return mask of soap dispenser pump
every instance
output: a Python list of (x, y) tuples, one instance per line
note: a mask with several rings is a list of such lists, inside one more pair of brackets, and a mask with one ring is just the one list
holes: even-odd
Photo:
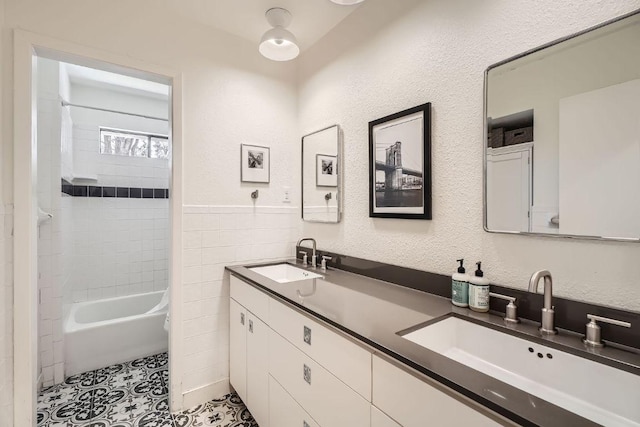
[(470, 278), (469, 285), (469, 308), (478, 312), (485, 312), (489, 311), (490, 288), (488, 279), (484, 277), (484, 273), (481, 269), (481, 262), (477, 262), (477, 269), (474, 276)]
[(456, 261), (460, 263), (460, 265), (457, 270), (457, 273), (453, 274), (452, 279), (452, 303), (457, 306), (462, 307), (468, 307), (469, 295), (469, 278), (463, 265), (464, 259), (459, 259)]

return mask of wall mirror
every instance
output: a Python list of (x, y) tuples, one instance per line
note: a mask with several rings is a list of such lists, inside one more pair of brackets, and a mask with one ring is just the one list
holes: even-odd
[(631, 241), (640, 241), (640, 10), (630, 14), (491, 66), (485, 72), (485, 212), (484, 219), (486, 231)]
[(302, 137), (302, 216), (303, 220), (312, 222), (339, 223), (341, 215), (341, 133), (337, 124)]

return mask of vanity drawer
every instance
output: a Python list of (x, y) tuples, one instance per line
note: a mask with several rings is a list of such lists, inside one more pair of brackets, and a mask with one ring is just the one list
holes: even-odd
[(271, 375), (269, 381), (270, 421), (270, 426), (283, 427), (320, 427), (311, 417), (282, 387)]
[(230, 296), (236, 301), (259, 318), (265, 321), (268, 319), (269, 305), (269, 297), (264, 293), (252, 286), (232, 275), (230, 278)]
[(370, 427), (370, 403), (308, 356), (299, 350), (272, 329), (269, 344), (269, 367), (271, 376), (280, 383), (285, 390), (322, 426), (333, 427)]
[(307, 355), (313, 359), (369, 401), (371, 401), (371, 353), (367, 350), (328, 328), (287, 306), (272, 299), (270, 305), (269, 323), (272, 329), (284, 337)]
[(373, 405), (371, 405), (371, 427), (402, 427), (394, 421), (385, 414), (383, 412)]
[(480, 412), (481, 408), (477, 406), (473, 407), (474, 403), (439, 384), (427, 379), (418, 378), (384, 360), (375, 354), (373, 360), (373, 403), (392, 418), (405, 427), (423, 427), (427, 419), (431, 425), (456, 427), (460, 426), (489, 426), (514, 425), (508, 422), (498, 422), (498, 415), (495, 420), (486, 415)]

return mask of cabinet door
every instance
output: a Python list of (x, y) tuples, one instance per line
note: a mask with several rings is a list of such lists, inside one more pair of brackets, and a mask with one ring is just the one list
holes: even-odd
[(268, 326), (254, 315), (248, 311), (247, 318), (247, 350), (246, 354), (247, 390), (247, 398), (246, 402), (248, 408), (260, 427), (268, 427), (269, 423), (269, 385), (268, 381), (269, 373), (268, 355), (269, 331)]
[(282, 387), (272, 376), (269, 377), (270, 419), (270, 425), (276, 427), (320, 427), (310, 416)]
[(282, 386), (320, 425), (330, 427), (370, 427), (370, 403), (324, 368), (299, 350), (278, 334), (272, 330), (269, 339), (269, 366), (271, 374)]
[(495, 415), (481, 413), (479, 408), (462, 396), (456, 394), (451, 390), (446, 390), (444, 386), (429, 383), (410, 374), (375, 355), (373, 355), (373, 403), (403, 426), (408, 427), (424, 427), (426, 419), (430, 425), (442, 427), (474, 426), (480, 427), (506, 425), (489, 418)]
[(230, 363), (230, 382), (242, 400), (246, 402), (247, 394), (247, 341), (246, 332), (247, 314), (245, 309), (233, 299), (230, 299), (230, 333), (229, 337), (230, 343), (230, 355), (229, 359)]
[(373, 405), (371, 405), (371, 427), (402, 427), (394, 421), (381, 411)]

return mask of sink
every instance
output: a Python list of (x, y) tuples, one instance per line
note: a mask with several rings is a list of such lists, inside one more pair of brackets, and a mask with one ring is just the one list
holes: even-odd
[(324, 276), (299, 268), (295, 267), (287, 263), (282, 263), (273, 265), (249, 268), (249, 270), (262, 275), (279, 283), (286, 283), (317, 278), (321, 278)]
[(400, 333), (402, 337), (415, 343), (533, 395), (602, 425), (613, 426), (640, 426), (640, 376), (571, 354), (452, 316), (407, 333)]

